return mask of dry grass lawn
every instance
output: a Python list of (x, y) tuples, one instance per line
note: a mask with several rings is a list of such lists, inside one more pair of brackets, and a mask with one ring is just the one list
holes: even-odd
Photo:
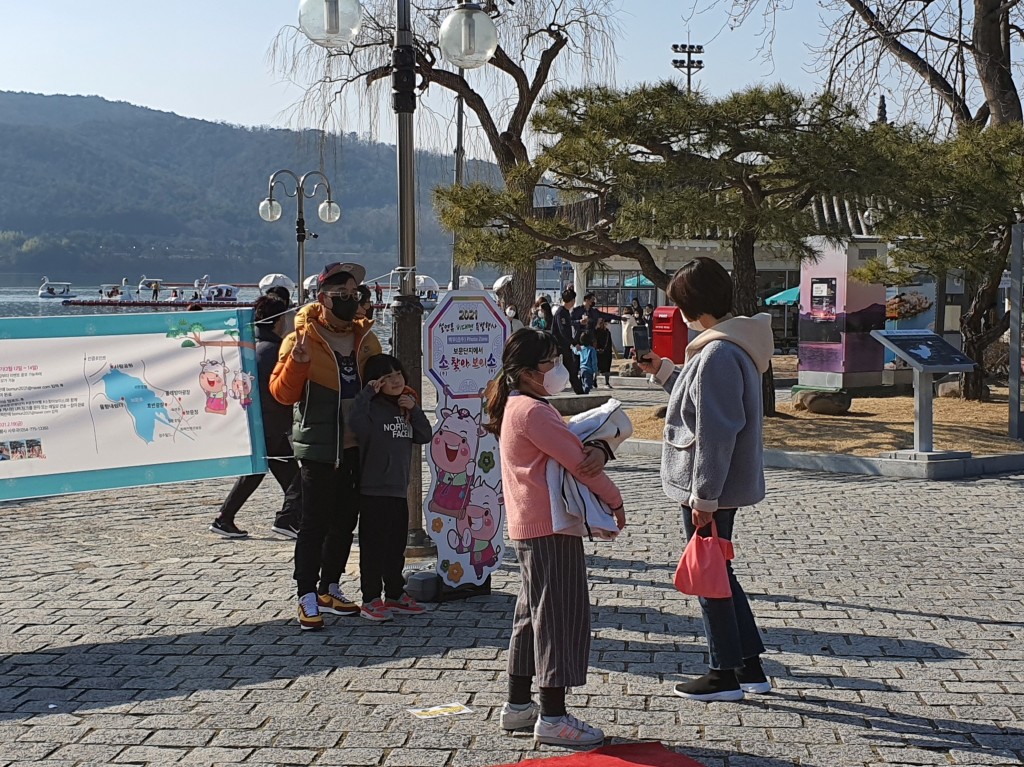
[[(765, 447), (792, 451), (829, 452), (874, 457), (887, 451), (913, 448), (913, 397), (891, 397), (854, 399), (851, 412), (843, 416), (826, 416), (794, 411), (790, 404), (779, 404), (779, 417), (765, 419)], [(935, 398), (934, 418), (935, 422), (934, 441), (936, 450), (968, 450), (977, 455), (1024, 452), (1024, 443), (1007, 438), (1008, 405), (1006, 388), (993, 388), (991, 401), (982, 403), (943, 398)], [(662, 440), (663, 420), (655, 416), (656, 407), (631, 409), (629, 413), (635, 427), (634, 438)]]

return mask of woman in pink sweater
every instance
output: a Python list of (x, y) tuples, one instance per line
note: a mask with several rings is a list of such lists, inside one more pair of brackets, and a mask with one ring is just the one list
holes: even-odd
[[(589, 594), (582, 538), (554, 533), (546, 474), (547, 462), (554, 459), (611, 507), (621, 530), (626, 525), (621, 493), (602, 470), (589, 472), (586, 449), (544, 397), (560, 393), (569, 381), (555, 337), (543, 331), (523, 328), (512, 335), (503, 352), (503, 369), (486, 393), (489, 422), (486, 427), (499, 436), (508, 533), (520, 563), (521, 579), (509, 652), (509, 698), (500, 715), (501, 728), (510, 731), (533, 726), (536, 742), (564, 745), (597, 745), (604, 740), (603, 732), (566, 713), (565, 688), (585, 685), (591, 640)], [(531, 688), (535, 680), (539, 689), (540, 707), (532, 701)]]

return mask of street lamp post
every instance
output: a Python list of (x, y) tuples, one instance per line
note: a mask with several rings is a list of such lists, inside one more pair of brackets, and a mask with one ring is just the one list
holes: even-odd
[(677, 54), (685, 54), (687, 59), (675, 59), (671, 62), (675, 68), (686, 71), (687, 93), (692, 93), (692, 76), (693, 72), (702, 70), (704, 66), (703, 60), (693, 58), (694, 55), (701, 55), (705, 52), (703, 45), (679, 44), (672, 44), (672, 51)]
[[(422, 307), (416, 291), (416, 242), (414, 114), (416, 106), (416, 52), (413, 38), (410, 0), (396, 0), (396, 25), (392, 55), (392, 106), (396, 115), (397, 131), (398, 237), (400, 290), (392, 305), (393, 313), (392, 349), (407, 372), (409, 382), (419, 396), (422, 388)], [(476, 3), (458, 0), (458, 5), (441, 24), (438, 43), (444, 60), (462, 69), (473, 69), (483, 66), (492, 58), (498, 47), (497, 31), (491, 18)], [(312, 42), (328, 48), (337, 48), (349, 42), (358, 33), (362, 10), (359, 0), (300, 0), (300, 28)], [(410, 476), (408, 544), (420, 548), (429, 540), (423, 528), (421, 447), (414, 447)]]
[[(456, 137), (454, 182), (456, 186), (462, 186), (464, 182), (465, 162), (464, 134), (465, 120), (465, 107), (463, 95), (459, 94), (456, 98)], [(460, 269), (456, 259), (456, 252), (460, 238), (458, 230), (453, 232), (452, 243), (451, 274), (451, 290), (458, 290), (460, 286)], [(464, 70), (460, 68), (459, 73), (462, 77)]]
[[(270, 176), (267, 197), (259, 204), (259, 215), (264, 221), (271, 222), (279, 220), (282, 215), (282, 208), (275, 196), (275, 190), (279, 184), (286, 196), (297, 198), (296, 234), (298, 279), (297, 284), (297, 304), (302, 305), (304, 297), (305, 262), (305, 244), (308, 234), (305, 224), (304, 203), (305, 199), (313, 199), (322, 187), (326, 190), (326, 198), (318, 207), (318, 216), (325, 223), (336, 223), (340, 218), (341, 212), (339, 204), (334, 201), (329, 181), (325, 175), (319, 171), (311, 171), (300, 177), (291, 170), (283, 169), (277, 171)], [(289, 191), (281, 177), (290, 177), (295, 184), (294, 191)], [(316, 181), (311, 188), (307, 188), (307, 180)]]

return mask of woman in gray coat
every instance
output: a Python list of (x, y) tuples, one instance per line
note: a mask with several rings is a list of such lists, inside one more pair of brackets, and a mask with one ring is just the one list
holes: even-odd
[[(700, 256), (676, 271), (666, 295), (678, 306), (689, 328), (700, 334), (688, 345), (682, 369), (650, 352), (638, 362), (642, 370), (654, 375), (670, 395), (665, 425), (661, 473), (664, 492), (681, 506), (687, 540), (695, 534), (709, 536), (713, 519), (720, 537), (731, 540), (738, 507), (756, 505), (765, 495), (762, 447), (762, 400), (761, 375), (768, 367), (774, 348), (770, 314), (736, 318), (732, 314), (732, 278), (717, 261)], [(705, 701), (741, 700), (746, 692), (767, 693), (771, 688), (759, 661), (764, 648), (750, 605), (729, 564), (727, 568), (733, 596), (722, 599), (700, 598), (710, 657), (710, 670), (698, 679), (676, 685), (675, 693), (681, 697)]]

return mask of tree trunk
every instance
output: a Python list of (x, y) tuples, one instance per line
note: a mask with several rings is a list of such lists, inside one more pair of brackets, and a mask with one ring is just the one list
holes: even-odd
[(985, 380), (987, 373), (984, 367), (984, 353), (989, 345), (1000, 338), (1009, 326), (1009, 314), (1005, 315), (999, 323), (989, 324), (985, 320), (997, 303), (999, 285), (1003, 271), (1004, 262), (1000, 262), (998, 270), (994, 270), (985, 277), (983, 283), (975, 290), (970, 307), (961, 318), (961, 329), (964, 353), (978, 364), (974, 371), (962, 375), (961, 382), (961, 394), (964, 399), (979, 401), (985, 399)]
[[(732, 240), (733, 266), (732, 274), (734, 291), (733, 309), (736, 315), (751, 316), (757, 313), (757, 286), (756, 279), (757, 273), (754, 252), (757, 235), (751, 231), (741, 231), (734, 235)], [(770, 363), (769, 367), (762, 378), (762, 391), (764, 415), (768, 417), (777, 415), (773, 369)]]
[(934, 277), (936, 289), (935, 311), (936, 317), (934, 328), (934, 332), (942, 337), (946, 331), (945, 324), (945, 316), (947, 303), (946, 296), (946, 289), (948, 277), (948, 272), (944, 269), (940, 269), (935, 272)]
[(1022, 121), (1022, 105), (1015, 85), (1011, 63), (1010, 40), (1011, 30), (1009, 4), (1002, 0), (974, 0), (974, 21), (972, 33), (973, 54), (980, 82), (989, 108), (992, 124), (1003, 124)]
[[(511, 281), (500, 297), (505, 301), (506, 306), (512, 305), (516, 307), (517, 317), (528, 327), (530, 314), (536, 297), (536, 259), (526, 264), (517, 260), (510, 264)], [(536, 186), (540, 180), (531, 174), (522, 178), (510, 178), (510, 172), (503, 172), (503, 177), (510, 190), (518, 191), (521, 195), (522, 212), (528, 216), (536, 213), (533, 203)], [(542, 258), (542, 245), (537, 243), (538, 251), (534, 259)]]
[(734, 299), (733, 306), (735, 315), (752, 316), (757, 312), (756, 279), (756, 265), (754, 255), (756, 236), (754, 232), (745, 231), (737, 233), (732, 240), (733, 267), (732, 274), (734, 293)]
[(503, 291), (501, 297), (504, 301), (506, 306), (516, 306), (516, 316), (523, 321), (525, 325), (529, 325), (530, 311), (534, 304), (536, 292), (536, 265), (517, 264), (512, 265), (511, 273), (512, 279)]

